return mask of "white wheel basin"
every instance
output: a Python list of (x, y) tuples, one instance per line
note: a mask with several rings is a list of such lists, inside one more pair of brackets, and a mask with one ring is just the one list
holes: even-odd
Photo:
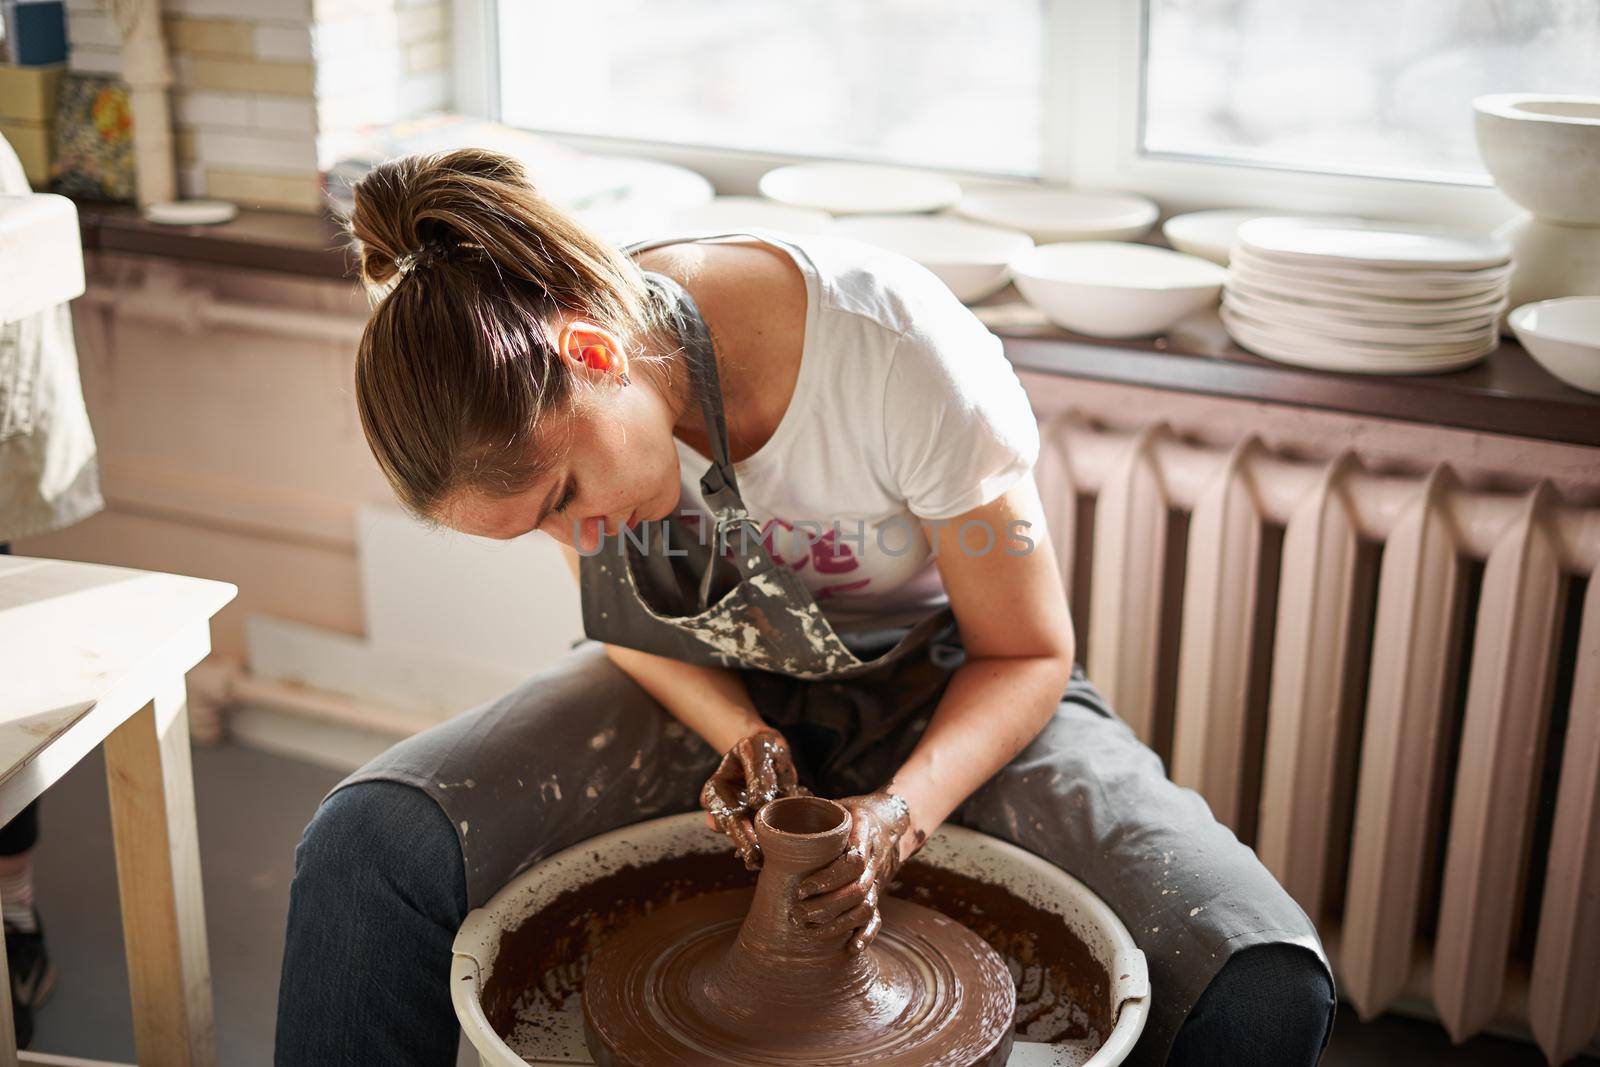
[[(574, 996), (557, 1011), (519, 1012), (509, 1041), (492, 1027), (482, 999), (495, 971), (502, 939), (560, 899), (630, 867), (645, 867), (673, 857), (728, 852), (727, 839), (706, 829), (701, 814), (691, 813), (645, 822), (593, 838), (542, 861), (508, 883), (488, 904), (470, 913), (455, 939), (450, 984), (457, 1017), (485, 1067), (592, 1064), (584, 1043), (581, 1011)], [(1100, 1041), (1062, 1040), (1050, 1045), (1018, 1038), (1009, 1062), (1010, 1067), (1042, 1065), (1104, 1067), (1124, 1061), (1142, 1031), (1149, 1009), (1150, 991), (1145, 958), (1113, 911), (1081, 883), (1047, 862), (1004, 841), (949, 825), (928, 840), (917, 860), (938, 869), (1004, 886), (1022, 902), (1060, 921), (1104, 971), (1105, 1004), (1096, 1006), (1109, 1031)], [(594, 949), (587, 941), (581, 955), (587, 959)], [(574, 977), (569, 966), (561, 975), (569, 983)]]

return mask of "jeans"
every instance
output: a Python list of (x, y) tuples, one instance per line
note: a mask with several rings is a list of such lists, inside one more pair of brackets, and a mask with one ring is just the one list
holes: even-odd
[[(435, 802), (420, 790), (394, 782), (374, 781), (346, 786), (321, 805), (297, 846), (278, 1011), (275, 1063), (281, 1067), (384, 1064), (453, 1067), (460, 1036), (447, 983), (453, 939), (468, 910), (462, 858), (456, 832)], [(1315, 1064), (1332, 1023), (1335, 1005), (1332, 987), (1312, 953), (1293, 945), (1262, 945), (1234, 954), (1210, 983), (1178, 1032), (1168, 1064), (1290, 1067)]]

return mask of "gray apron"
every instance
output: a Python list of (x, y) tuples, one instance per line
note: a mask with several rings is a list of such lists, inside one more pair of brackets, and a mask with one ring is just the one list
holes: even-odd
[[(506, 695), (398, 744), (335, 787), (367, 780), (400, 781), (424, 790), (440, 804), (461, 835), (470, 907), (480, 906), (517, 873), (547, 855), (618, 826), (696, 808), (700, 787), (721, 756), (674, 719), (605, 655), (602, 642), (740, 672), (758, 713), (789, 738), (802, 783), (827, 797), (869, 792), (890, 779), (915, 746), (965, 654), (953, 611), (945, 605), (910, 626), (836, 632), (796, 573), (773, 563), (740, 496), (728, 445), (716, 364), (709, 333), (690, 295), (670, 277), (645, 271), (646, 280), (677, 308), (677, 326), (712, 447), (712, 464), (699, 483), (713, 522), (687, 524), (676, 514), (602, 541), (579, 565), (585, 634), (571, 654)], [(1042, 734), (956, 810), (953, 821), (1013, 842), (1077, 876), (1115, 909), (1147, 956), (1152, 981), (1151, 1016), (1130, 1064), (1161, 1064), (1188, 1010), (1232, 953), (1267, 942), (1302, 945), (1328, 967), (1312, 923), (1251, 852), (1215, 819), (1199, 795), (1169, 782), (1159, 759), (1113, 713), (1079, 668)], [(629, 246), (630, 254), (682, 239), (671, 238)]]

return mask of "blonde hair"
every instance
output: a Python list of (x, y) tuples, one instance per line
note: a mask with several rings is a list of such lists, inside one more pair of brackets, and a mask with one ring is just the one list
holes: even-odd
[(673, 338), (671, 311), (631, 260), (540, 195), (519, 161), (477, 148), (385, 161), (357, 183), (347, 229), (359, 253), (361, 276), (376, 304), (359, 342), (355, 370), (356, 401), (364, 436), (400, 503), (417, 518), (435, 525), (440, 504), (461, 489), (503, 498), (526, 490), (548, 473), (562, 446), (567, 415), (574, 411), (589, 379), (555, 350), (560, 312), (578, 315), (612, 331), (628, 349), (629, 363), (672, 361), (656, 349), (662, 338)]

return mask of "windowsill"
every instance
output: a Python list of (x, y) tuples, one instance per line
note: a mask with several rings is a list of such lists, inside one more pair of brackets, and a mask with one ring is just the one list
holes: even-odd
[(345, 238), (332, 214), (313, 215), (274, 211), (241, 209), (235, 220), (217, 225), (173, 226), (147, 222), (133, 206), (77, 200), (84, 252), (117, 252), (149, 255), (202, 264), (245, 268), (317, 278), (354, 279), (356, 262), (345, 250)]
[[(1045, 323), (1009, 287), (974, 308), (1004, 340), (1007, 355), (1020, 369), (1185, 392), (1320, 409), (1600, 447), (1600, 398), (1566, 386), (1540, 368), (1514, 340), (1507, 340), (1483, 362), (1466, 370), (1443, 375), (1383, 376), (1329, 373), (1275, 363), (1242, 349), (1228, 337), (1214, 311), (1191, 317), (1160, 338), (1119, 341), (1076, 335)], [(242, 209), (236, 220), (217, 226), (168, 227), (145, 222), (132, 207), (85, 202), (78, 203), (85, 250), (149, 255), (195, 263), (277, 272), (322, 279), (353, 279), (354, 265), (334, 218)]]
[(1110, 340), (1075, 334), (1045, 322), (1009, 287), (973, 308), (1003, 340), (1007, 357), (1020, 369), (1171, 390), (1327, 410), (1600, 447), (1600, 398), (1565, 385), (1538, 365), (1515, 339), (1507, 338), (1482, 362), (1465, 370), (1435, 375), (1366, 375), (1317, 371), (1272, 361), (1241, 348), (1228, 335), (1214, 309), (1191, 316), (1161, 337), (1130, 340)]

